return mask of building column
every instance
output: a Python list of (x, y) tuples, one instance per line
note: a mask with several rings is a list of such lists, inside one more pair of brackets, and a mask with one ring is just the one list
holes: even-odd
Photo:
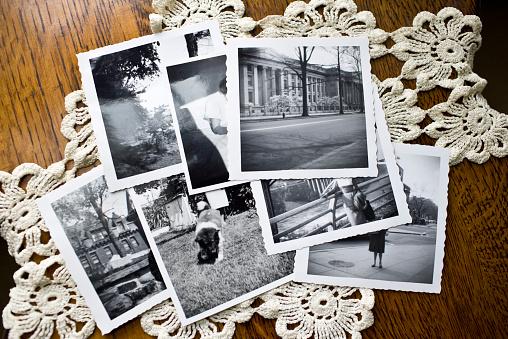
[(286, 89), (285, 89), (284, 85), (285, 81), (285, 76), (284, 71), (282, 68), (280, 71), (280, 75), (281, 95), (284, 95)]
[(262, 69), (262, 77), (263, 77), (262, 81), (263, 95), (262, 103), (264, 106), (267, 102), (269, 97), (268, 92), (268, 87), (267, 80), (268, 82), (267, 73), (267, 68), (263, 66)]
[(254, 101), (254, 105), (259, 105), (259, 96), (258, 77), (258, 68), (255, 64), (255, 66), (253, 66), (253, 85)]
[(270, 78), (271, 83), (272, 83), (270, 96), (272, 96), (276, 95), (276, 76), (275, 69), (273, 68), (270, 69), (271, 75), (271, 80)]
[(242, 96), (244, 100), (243, 101), (243, 105), (247, 106), (249, 101), (248, 100), (248, 73), (247, 69), (248, 67), (245, 63), (243, 66), (242, 64), (243, 80), (243, 91)]
[(288, 71), (287, 79), (288, 87), (288, 96), (291, 96), (292, 94), (292, 74)]
[(308, 82), (309, 91), (309, 95), (310, 99), (309, 100), (309, 104), (313, 103), (313, 87), (314, 87), (312, 78), (310, 76)]

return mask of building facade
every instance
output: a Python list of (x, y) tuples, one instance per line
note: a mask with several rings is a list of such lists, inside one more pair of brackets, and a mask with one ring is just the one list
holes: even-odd
[[(258, 48), (240, 48), (239, 53), (239, 67), (240, 111), (242, 117), (263, 114), (268, 115), (270, 110), (268, 106), (270, 98), (277, 96), (286, 96), (301, 100), (303, 94), (302, 81), (299, 75), (301, 68), (299, 61), (295, 59), (275, 57), (269, 53), (270, 49)], [(342, 86), (342, 101), (345, 109), (351, 111), (361, 111), (363, 107), (363, 89), (361, 79), (361, 72), (352, 72), (341, 70), (340, 85), (337, 67), (325, 67), (321, 65), (307, 64), (307, 100), (310, 112), (326, 109), (323, 104), (323, 98), (339, 97), (339, 90)]]
[(88, 224), (86, 234), (81, 240), (82, 246), (76, 249), (76, 253), (81, 263), (87, 274), (91, 275), (98, 274), (102, 274), (109, 270), (108, 264), (114, 256), (120, 258), (149, 249), (147, 242), (141, 234), (139, 229), (134, 221), (129, 221), (124, 217), (113, 214), (113, 218), (108, 218), (108, 225), (109, 231), (105, 229), (101, 222), (98, 220), (92, 224)]

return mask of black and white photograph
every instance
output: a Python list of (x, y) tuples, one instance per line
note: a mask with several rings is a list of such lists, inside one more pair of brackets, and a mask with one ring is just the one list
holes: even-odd
[(441, 278), (444, 255), (447, 197), (449, 149), (419, 145), (393, 144), (411, 214), (411, 222), (391, 228), (298, 250), (295, 267), (295, 280), (300, 281), (337, 285), (421, 292), (439, 293), (441, 288)]
[(187, 325), (249, 299), (291, 280), (294, 267), (294, 251), (276, 255), (268, 255), (265, 249), (255, 206), (255, 202), (249, 182), (210, 192), (189, 195), (183, 174), (181, 174), (143, 184), (135, 187), (131, 190), (136, 207), (140, 212), (142, 224), (147, 232), (149, 240), (156, 247), (155, 258), (160, 264), (163, 277), (167, 279), (177, 295), (171, 298), (175, 304), (182, 324)]
[(378, 176), (373, 178), (331, 178), (262, 180), (253, 184), (265, 242), (268, 253), (278, 253), (310, 246), (407, 223), (411, 220), (404, 190), (400, 177), (382, 107), (377, 91), (373, 88), (373, 95), (375, 99), (377, 155)]
[(219, 54), (196, 59), (168, 66), (167, 71), (171, 89), (172, 99), (179, 129), (178, 138), (184, 160), (184, 168), (190, 193), (194, 194), (225, 187), (228, 183), (229, 176), (228, 165), (228, 125), (226, 71), (226, 54)]
[(198, 31), (197, 32), (189, 33), (184, 35), (187, 45), (188, 57), (194, 57), (202, 55), (206, 55), (214, 52), (214, 47), (212, 37), (209, 29)]
[(160, 277), (160, 272), (137, 213), (130, 196), (126, 190), (110, 192), (107, 187), (102, 168), (99, 167), (77, 178), (60, 188), (37, 200), (41, 213), (60, 252), (72, 276), (90, 308), (99, 327), (104, 334), (130, 320), (171, 295)]
[(317, 177), (363, 177), (376, 175), (375, 136), (368, 42), (367, 38), (294, 38), (290, 39), (233, 39), (226, 47), (228, 59), (228, 98), (231, 130), (229, 142), (231, 179), (305, 179)]
[(164, 65), (168, 63), (208, 54), (224, 49), (217, 22), (211, 21), (192, 27), (140, 38), (115, 45), (105, 47), (78, 55), (80, 70), (83, 76), (83, 84), (102, 161), (105, 167), (106, 177), (110, 189), (114, 191), (175, 173), (179, 173), (182, 168), (182, 160), (177, 140), (171, 107), (170, 92)]

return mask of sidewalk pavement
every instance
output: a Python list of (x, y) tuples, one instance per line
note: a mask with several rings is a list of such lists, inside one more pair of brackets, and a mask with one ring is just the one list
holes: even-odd
[[(251, 121), (274, 120), (281, 120), (283, 119), (288, 120), (293, 119), (308, 118), (306, 117), (302, 117), (301, 112), (296, 114), (286, 114), (284, 118), (280, 115), (257, 116), (239, 117), (241, 122)], [(337, 112), (309, 112), (309, 117), (318, 117), (334, 115), (341, 115)], [(344, 115), (360, 114), (364, 112), (350, 111), (344, 111)]]
[[(384, 268), (374, 267), (370, 267), (373, 263), (373, 253), (368, 251), (368, 242), (364, 242), (356, 244), (349, 243), (344, 247), (329, 249), (316, 250), (309, 253), (309, 259), (308, 274), (338, 277), (346, 277), (393, 281), (421, 283), (432, 283), (434, 266), (435, 249), (435, 245), (393, 245), (387, 240), (382, 262)], [(379, 256), (376, 263), (379, 264)]]
[(298, 169), (325, 169), (334, 168), (331, 164), (335, 163), (338, 159), (342, 159), (341, 168), (349, 168), (356, 167), (363, 162), (365, 162), (366, 157), (366, 137), (362, 137), (348, 145), (340, 146), (333, 150), (326, 153), (311, 161), (302, 164), (298, 166)]

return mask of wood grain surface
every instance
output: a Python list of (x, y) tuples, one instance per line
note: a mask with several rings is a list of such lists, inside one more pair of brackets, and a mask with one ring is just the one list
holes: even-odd
[[(60, 123), (65, 113), (64, 96), (80, 87), (80, 76), (75, 55), (80, 52), (150, 34), (148, 15), (152, 12), (150, 0), (20, 0), (16, 1), (0, 0), (0, 170), (10, 172), (20, 163), (32, 162), (44, 167), (62, 159), (66, 141), (60, 132)], [(508, 273), (507, 244), (508, 240), (507, 213), (508, 158), (493, 159), (480, 166), (466, 161), (450, 169), (449, 199), (442, 293), (438, 295), (388, 291), (375, 291), (375, 325), (362, 332), (363, 338), (504, 338), (508, 332), (508, 302), (507, 291)], [(506, 42), (507, 30), (502, 13), (507, 13), (507, 4), (492, 1), (482, 4), (477, 0), (357, 0), (358, 9), (372, 11), (380, 27), (388, 32), (404, 26), (410, 26), (415, 15), (424, 10), (435, 13), (444, 7), (456, 7), (464, 13), (479, 15), (484, 24), (484, 45), (476, 57), (474, 70), (490, 82), (484, 93), (494, 108), (502, 112), (508, 112), (506, 101)], [(247, 324), (238, 324), (235, 338), (277, 338), (273, 320), (267, 320), (256, 315)], [(258, 20), (270, 14), (281, 14), (290, 1), (272, 0), (245, 0), (246, 15)], [(12, 285), (12, 271), (17, 268), (8, 254), (3, 240), (0, 252), (5, 277), (0, 287), (1, 307), (8, 302), (8, 290)], [(399, 74), (401, 63), (391, 56), (373, 62), (373, 72), (382, 79)], [(112, 338), (141, 338), (148, 337), (141, 329), (139, 319), (135, 319), (105, 337)], [(427, 108), (446, 97), (444, 91), (434, 90), (420, 96), (420, 107)], [(417, 143), (432, 144), (432, 139), (421, 137)], [(97, 329), (92, 338), (103, 337)]]

